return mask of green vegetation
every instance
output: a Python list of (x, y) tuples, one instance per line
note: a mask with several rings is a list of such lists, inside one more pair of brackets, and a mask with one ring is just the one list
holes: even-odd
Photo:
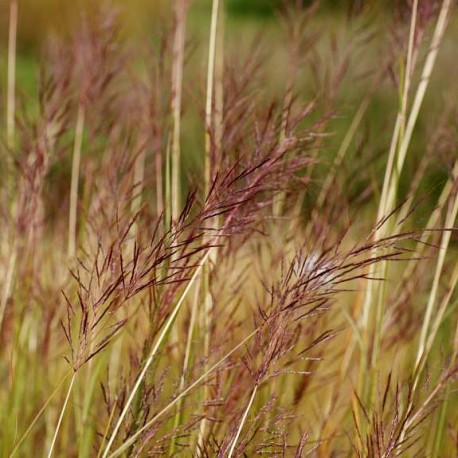
[(8, 20), (3, 32), (0, 188), (0, 344), (0, 456), (114, 457), (119, 456), (275, 456), (440, 457), (456, 455), (458, 346), (456, 223), (458, 208), (457, 116), (454, 48), (457, 26), (452, 0), (414, 2), (391, 15), (379, 8), (350, 8), (330, 14), (329, 5), (290, 4), (275, 16), (268, 13), (276, 2), (242, 2), (237, 0), (132, 2), (120, 12), (104, 3), (82, 1), (63, 8), (61, 2), (43, 0), (38, 35), (26, 25), (35, 18), (22, 2), (11, 0), (1, 11)]

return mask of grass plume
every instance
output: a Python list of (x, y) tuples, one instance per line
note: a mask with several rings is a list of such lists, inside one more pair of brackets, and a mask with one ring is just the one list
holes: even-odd
[(270, 33), (247, 36), (230, 3), (216, 0), (205, 8), (187, 0), (157, 5), (158, 22), (149, 38), (135, 36), (124, 26), (123, 12), (106, 4), (87, 6), (66, 34), (51, 36), (43, 49), (36, 94), (22, 90), (15, 72), (21, 41), (21, 21), (27, 11), (10, 1), (4, 138), (2, 142), (0, 218), (5, 229), (0, 235), (0, 355), (0, 456), (67, 456), (112, 458), (120, 456), (362, 456), (448, 456), (456, 447), (456, 384), (458, 369), (456, 222), (458, 211), (457, 112), (453, 96), (445, 104), (440, 94), (456, 13), (451, 0), (399, 3), (391, 16), (371, 5), (353, 9), (348, 17), (329, 13), (320, 2), (284, 2), (276, 15), (262, 23)]

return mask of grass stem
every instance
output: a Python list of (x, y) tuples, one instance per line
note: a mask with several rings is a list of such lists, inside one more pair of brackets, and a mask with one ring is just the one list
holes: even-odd
[(210, 32), (208, 58), (206, 95), (205, 118), (205, 184), (207, 190), (211, 180), (211, 163), (212, 140), (213, 118), (214, 90), (215, 82), (215, 69), (217, 36), (218, 18), (220, 6), (220, 0), (213, 0), (212, 5), (212, 11)]
[(10, 3), (9, 29), (8, 40), (8, 60), (7, 93), (7, 107), (6, 122), (7, 144), (10, 149), (14, 147), (15, 125), (15, 118), (16, 70), (16, 59), (17, 37), (18, 13), (18, 0), (11, 0)]
[(181, 160), (181, 121), (182, 99), (182, 93), (184, 62), (186, 27), (186, 18), (187, 0), (175, 0), (175, 28), (173, 46), (172, 90), (172, 99), (171, 103), (173, 123), (173, 127), (171, 151), (171, 193), (172, 191), (171, 202), (172, 209), (171, 211), (172, 219), (176, 220), (179, 216), (181, 209), (180, 200), (181, 188), (180, 184)]
[[(204, 195), (208, 195), (212, 178), (211, 173), (214, 147), (217, 147), (215, 135), (221, 136), (222, 126), (218, 122), (222, 122), (222, 112), (215, 112), (215, 87), (220, 90), (218, 100), (221, 105), (220, 109), (222, 110), (223, 95), (221, 91), (222, 89), (222, 81), (216, 81), (216, 64), (223, 59), (222, 55), (217, 56), (216, 54), (218, 43), (222, 41), (222, 36), (218, 41), (218, 30), (219, 16), (221, 5), (220, 0), (213, 0), (210, 31), (207, 76), (207, 84), (205, 118), (205, 140)], [(210, 289), (210, 282), (211, 266), (216, 260), (216, 251), (213, 252), (214, 256), (208, 259), (210, 262), (203, 266), (202, 277), (202, 298), (203, 302), (201, 326), (204, 337), (204, 356), (207, 360), (210, 346), (211, 331), (213, 312), (213, 300)], [(205, 439), (207, 422), (205, 417), (201, 420), (197, 442), (197, 450), (201, 450)], [(208, 397), (207, 387), (204, 388), (204, 400)], [(219, 76), (222, 80), (221, 64), (219, 62)], [(209, 221), (208, 226), (217, 223), (216, 219), (213, 221)], [(217, 146), (221, 149), (221, 143)]]
[(60, 413), (58, 421), (49, 450), (47, 457), (51, 458), (57, 439), (59, 432), (63, 419), (74, 384), (76, 377), (77, 372), (74, 370), (70, 383), (64, 402)]
[(252, 392), (248, 403), (244, 412), (236, 433), (236, 434), (232, 442), (230, 449), (228, 453), (228, 458), (232, 458), (238, 441), (242, 431), (244, 425), (248, 416), (248, 414), (251, 408), (253, 403), (258, 389), (258, 385), (255, 385), (255, 386)]
[(69, 215), (68, 244), (68, 249), (67, 253), (69, 258), (74, 258), (76, 251), (77, 214), (78, 200), (79, 179), (80, 171), (81, 155), (83, 138), (85, 121), (85, 108), (82, 102), (78, 107), (77, 119), (76, 123), (72, 165), (71, 181), (70, 194)]
[(43, 405), (33, 419), (20, 439), (15, 443), (14, 447), (8, 456), (11, 458), (16, 454), (21, 445), (27, 437), (34, 426), (54, 397), (60, 390), (62, 386), (72, 372), (73, 371), (69, 371), (62, 379), (56, 387)]

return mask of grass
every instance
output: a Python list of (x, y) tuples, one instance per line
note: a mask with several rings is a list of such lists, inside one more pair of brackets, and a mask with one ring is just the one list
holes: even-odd
[(36, 82), (27, 81), (20, 90), (25, 61), (15, 45), (25, 11), (12, 0), (6, 68), (0, 215), (5, 229), (0, 236), (1, 305), (0, 312), (0, 456), (69, 456), (110, 458), (120, 456), (359, 456), (363, 457), (452, 456), (457, 453), (456, 377), (458, 369), (456, 222), (458, 210), (457, 107), (452, 98), (443, 100), (450, 65), (446, 58), (455, 31), (452, 1), (417, 2), (390, 17), (368, 8), (347, 20), (335, 19), (335, 34), (323, 32), (324, 15), (318, 4), (308, 7), (288, 6), (273, 19), (262, 18), (263, 39), (242, 21), (227, 14), (227, 2), (214, 0), (211, 7), (182, 0), (156, 7), (161, 16), (152, 39), (127, 39), (121, 16), (108, 5), (98, 6), (65, 37), (56, 37), (43, 47), (43, 64)]

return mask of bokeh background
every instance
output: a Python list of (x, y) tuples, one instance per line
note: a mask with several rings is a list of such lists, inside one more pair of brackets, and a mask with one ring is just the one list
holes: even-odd
[[(37, 50), (46, 38), (50, 31), (59, 33), (66, 31), (74, 25), (82, 11), (89, 11), (106, 0), (77, 0), (71, 1), (63, 0), (20, 0), (21, 18), (19, 25), (18, 36), (20, 48), (25, 53), (32, 53)], [(168, 0), (113, 0), (109, 4), (115, 4), (122, 8), (123, 19), (130, 33), (135, 34), (145, 32), (156, 24), (173, 2)], [(270, 22), (284, 5), (286, 0), (226, 0), (226, 8), (230, 19), (235, 19), (239, 21), (248, 21), (254, 28), (259, 21)], [(322, 13), (328, 16), (342, 17), (351, 13), (361, 12), (370, 3), (371, 7), (375, 6), (379, 12), (389, 13), (393, 6), (408, 5), (410, 0), (321, 0), (320, 9)], [(3, 46), (6, 42), (9, 5), (9, 0), (3, 0), (0, 4), (0, 25), (2, 33), (0, 40)], [(195, 15), (193, 19), (197, 22), (202, 14), (202, 20), (209, 19), (207, 14), (212, 4), (207, 0), (194, 0), (192, 4)], [(307, 7), (313, 2), (310, 0), (302, 0), (303, 7)], [(296, 0), (290, 0), (292, 4)]]
[[(396, 24), (409, 21), (410, 0), (322, 0), (310, 26), (309, 34), (315, 42), (314, 48), (296, 78), (294, 89), (302, 100), (311, 100), (326, 92), (326, 80), (340, 63), (345, 66), (345, 72), (333, 105), (338, 107), (330, 124), (331, 138), (321, 160), (333, 157), (360, 103), (372, 88), (374, 74), (395, 51), (393, 45), (396, 39)], [(281, 99), (284, 94), (288, 60), (288, 34), (279, 12), (285, 4), (284, 0), (226, 0), (225, 51), (228, 61), (235, 56), (246, 58), (255, 47), (263, 59), (264, 89)], [(39, 69), (43, 64), (46, 45), (52, 37), (69, 37), (84, 17), (89, 17), (105, 1), (81, 0), (68, 1), (56, 0), (19, 0), (17, 71), (17, 85), (19, 96), (28, 101), (20, 106), (33, 113), (36, 98)], [(403, 181), (409, 183), (416, 164), (425, 152), (426, 146), (452, 101), (458, 99), (458, 86), (455, 81), (458, 70), (457, 47), (458, 37), (458, 19), (455, 14), (448, 29), (419, 119)], [(380, 158), (373, 162), (374, 174), (381, 178), (385, 165), (383, 157), (390, 140), (398, 103), (395, 77), (387, 75), (379, 84), (371, 98), (370, 104), (352, 149), (354, 154), (363, 151), (368, 158)], [(146, 49), (154, 44), (164, 27), (172, 27), (172, 0), (114, 0), (109, 3), (118, 6), (123, 38), (134, 49)], [(184, 85), (199, 83), (204, 91), (211, 4), (209, 0), (195, 0), (190, 2), (187, 27), (188, 57), (185, 69)], [(203, 136), (198, 107), (192, 107), (193, 100), (185, 100), (183, 122), (184, 128), (184, 167), (191, 170), (199, 167), (198, 150), (202, 150)], [(4, 0), (0, 4), (0, 120), (4, 118), (6, 94), (6, 74), (9, 2)], [(429, 193), (435, 199), (435, 187), (447, 177), (447, 169), (439, 154), (428, 171)], [(304, 7), (310, 6), (310, 1), (302, 0)], [(393, 68), (393, 75), (400, 69)]]

